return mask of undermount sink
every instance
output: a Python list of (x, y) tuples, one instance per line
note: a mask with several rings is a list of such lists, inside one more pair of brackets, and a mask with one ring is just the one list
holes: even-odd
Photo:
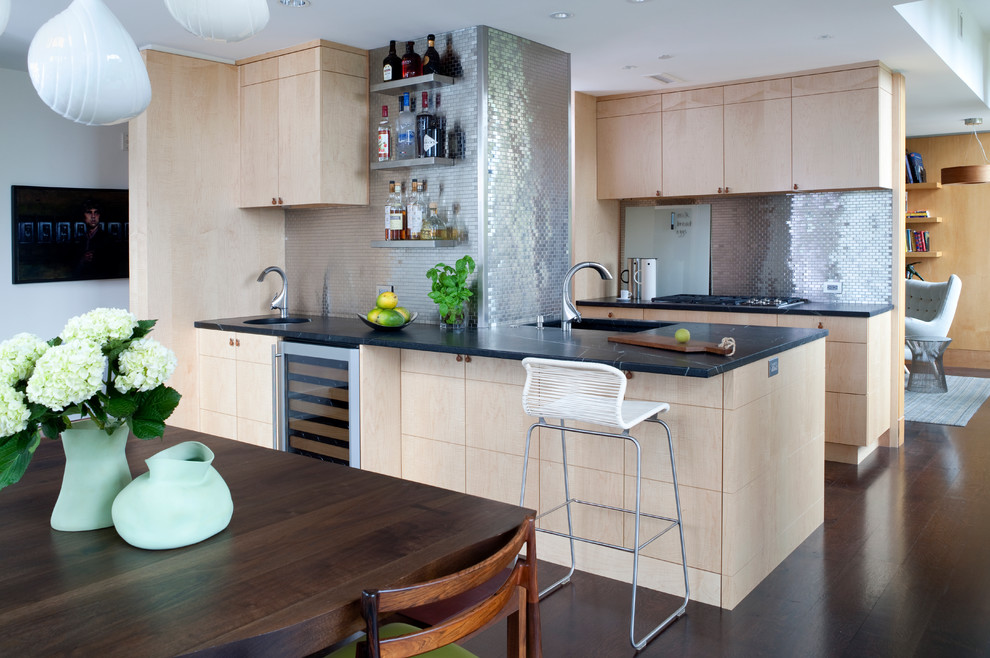
[[(637, 320), (594, 318), (585, 318), (580, 321), (573, 321), (571, 329), (581, 329), (603, 331), (609, 331), (615, 333), (630, 333), (644, 331), (675, 324), (671, 322), (658, 322)], [(559, 328), (561, 324), (560, 320), (555, 320), (543, 324), (548, 328)], [(534, 323), (528, 326), (534, 326)]]
[(292, 316), (283, 318), (275, 316), (276, 317), (269, 317), (257, 318), (244, 321), (244, 324), (263, 325), (285, 324), (289, 324), (310, 322), (312, 320), (308, 317)]

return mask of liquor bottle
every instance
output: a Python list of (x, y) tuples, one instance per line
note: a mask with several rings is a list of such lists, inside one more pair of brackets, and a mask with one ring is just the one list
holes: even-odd
[(429, 112), (429, 96), (427, 91), (422, 91), (422, 108), (420, 112), (417, 116), (416, 130), (417, 138), (417, 153), (419, 157), (436, 157), (435, 140), (431, 137), (428, 145), (427, 140), (430, 129), (435, 127), (435, 116)]
[(388, 105), (382, 105), (382, 118), (379, 124), (377, 132), (378, 158), (379, 162), (391, 160), (392, 156), (392, 148), (391, 129), (388, 114)]
[(402, 60), (397, 56), (396, 49), (396, 42), (392, 40), (389, 47), (389, 54), (384, 58), (383, 65), (383, 82), (387, 82), (400, 79), (402, 78)]
[(392, 197), (392, 201), (389, 207), (389, 229), (386, 240), (401, 240), (406, 239), (407, 233), (407, 212), (402, 193), (401, 186), (395, 186)]
[(399, 114), (397, 127), (398, 137), (397, 141), (398, 145), (398, 159), (409, 159), (415, 157), (416, 153), (415, 136), (415, 118), (409, 107), (409, 93), (405, 92), (402, 97), (401, 106), (401, 110)]
[(433, 129), (432, 127), (428, 133), (431, 139), (436, 142), (434, 157), (438, 157), (442, 158), (447, 157), (446, 142), (446, 119), (441, 108), (441, 94), (438, 90), (434, 95), (434, 106), (433, 111), (435, 119)]
[(430, 240), (434, 240), (438, 239), (437, 234), (440, 229), (440, 223), (437, 210), (437, 204), (431, 201), (428, 206), (428, 213), (423, 225), (421, 233), (421, 239)]
[(392, 206), (397, 202), (395, 196), (395, 181), (389, 181), (389, 191), (384, 204), (385, 218), (385, 240), (391, 240), (391, 222)]
[(427, 38), (428, 40), (428, 47), (422, 58), (422, 74), (441, 73), (440, 66), (441, 63), (439, 55), (435, 48), (435, 34), (429, 34)]
[(407, 208), (407, 217), (408, 239), (412, 240), (416, 240), (420, 239), (424, 220), (426, 216), (426, 209), (423, 203), (423, 193), (417, 179), (413, 179), (411, 196)]
[(422, 68), (420, 56), (414, 52), (414, 41), (406, 41), (406, 51), (401, 60), (402, 78), (406, 78), (418, 76), (422, 74)]

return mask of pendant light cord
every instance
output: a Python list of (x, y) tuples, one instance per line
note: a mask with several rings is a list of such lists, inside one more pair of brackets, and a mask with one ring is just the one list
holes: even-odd
[(987, 164), (990, 164), (990, 159), (988, 159), (986, 152), (983, 146), (981, 141), (978, 136), (975, 126), (973, 130), (974, 137), (980, 146), (984, 159)]

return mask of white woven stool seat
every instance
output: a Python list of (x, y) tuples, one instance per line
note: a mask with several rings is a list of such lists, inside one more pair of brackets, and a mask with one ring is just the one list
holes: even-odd
[(629, 429), (658, 413), (669, 411), (669, 404), (661, 402), (624, 401), (627, 379), (623, 372), (612, 366), (589, 362), (569, 362), (531, 357), (521, 361), (528, 374), (523, 394), (524, 412), (532, 416), (581, 421), (623, 429)]

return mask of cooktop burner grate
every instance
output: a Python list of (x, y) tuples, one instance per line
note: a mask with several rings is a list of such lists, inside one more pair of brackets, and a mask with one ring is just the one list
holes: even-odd
[(809, 300), (797, 297), (743, 296), (699, 295), (691, 294), (681, 294), (654, 298), (650, 301), (668, 304), (691, 306), (744, 306), (778, 308), (782, 308), (807, 302)]

